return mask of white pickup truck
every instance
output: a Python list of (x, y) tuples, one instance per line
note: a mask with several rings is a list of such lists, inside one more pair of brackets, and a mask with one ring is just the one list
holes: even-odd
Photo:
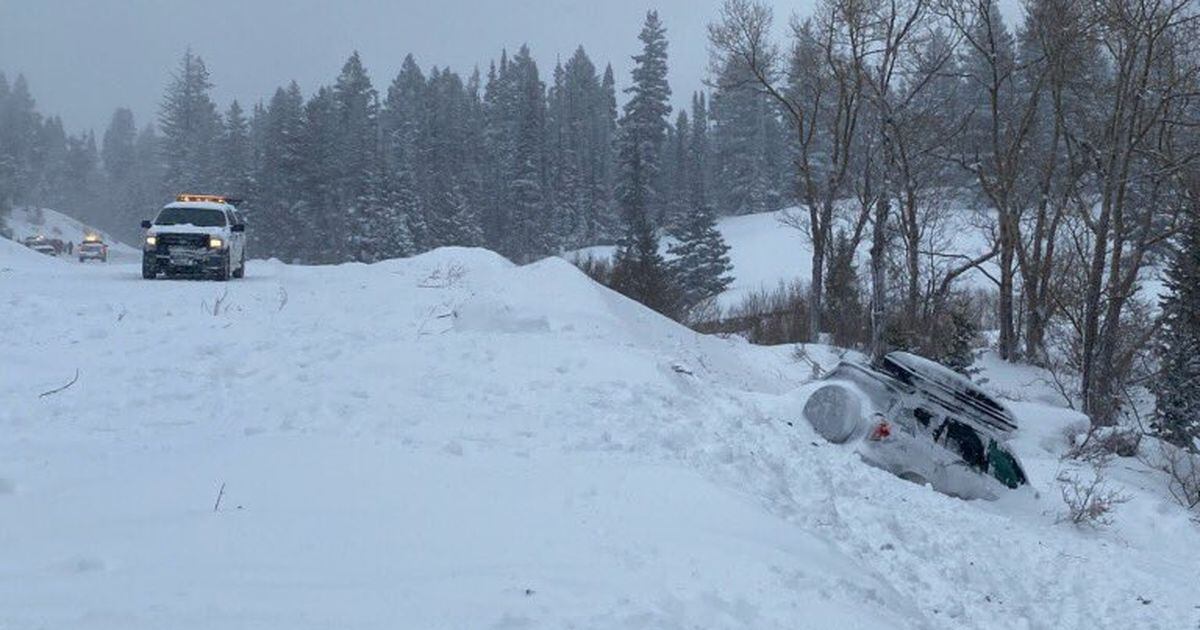
[(154, 220), (142, 221), (144, 231), (142, 276), (146, 279), (156, 278), (160, 273), (169, 276), (200, 276), (224, 280), (243, 277), (245, 272), (245, 225), (235, 206), (237, 200), (215, 195), (180, 194), (175, 201), (165, 206)]

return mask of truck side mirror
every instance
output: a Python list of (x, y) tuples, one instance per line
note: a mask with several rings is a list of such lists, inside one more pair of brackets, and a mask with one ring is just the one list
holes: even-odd
[(231, 231), (239, 233), (245, 232), (245, 223), (238, 223), (231, 226)]
[(143, 220), (140, 225), (142, 229), (147, 229), (151, 228), (152, 224), (153, 223), (149, 220)]

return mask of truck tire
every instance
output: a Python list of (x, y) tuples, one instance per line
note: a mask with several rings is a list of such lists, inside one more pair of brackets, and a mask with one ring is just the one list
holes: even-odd
[(143, 279), (152, 279), (156, 278), (158, 274), (157, 261), (152, 258), (148, 258), (143, 255), (142, 274)]
[(230, 264), (230, 258), (228, 253), (222, 257), (222, 261), (220, 267), (216, 273), (215, 279), (222, 282), (228, 281), (231, 277)]

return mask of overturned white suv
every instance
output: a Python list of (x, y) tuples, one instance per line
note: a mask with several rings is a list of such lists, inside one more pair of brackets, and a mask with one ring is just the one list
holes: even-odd
[(216, 195), (180, 194), (175, 201), (165, 206), (153, 221), (142, 221), (144, 231), (142, 275), (146, 279), (156, 278), (160, 273), (169, 276), (211, 277), (220, 280), (243, 277), (245, 272), (245, 225), (235, 206), (238, 200)]
[(1006, 443), (1017, 428), (1014, 416), (1003, 404), (960, 375), (933, 361), (905, 352), (891, 352), (870, 365), (844, 360), (821, 380), (806, 386), (799, 392), (803, 416), (821, 436), (835, 444), (850, 444), (866, 462), (914, 482), (931, 485), (935, 490), (957, 497), (995, 499), (1007, 489), (1017, 489), (1029, 483), (1022, 465)]

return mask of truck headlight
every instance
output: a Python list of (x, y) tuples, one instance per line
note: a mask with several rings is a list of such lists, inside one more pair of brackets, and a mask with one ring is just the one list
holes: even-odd
[(218, 249), (222, 248), (224, 244), (221, 238), (215, 237), (210, 237), (209, 242), (209, 247), (212, 249)]
[(145, 244), (148, 246), (156, 246), (156, 236), (152, 235), (145, 236)]

